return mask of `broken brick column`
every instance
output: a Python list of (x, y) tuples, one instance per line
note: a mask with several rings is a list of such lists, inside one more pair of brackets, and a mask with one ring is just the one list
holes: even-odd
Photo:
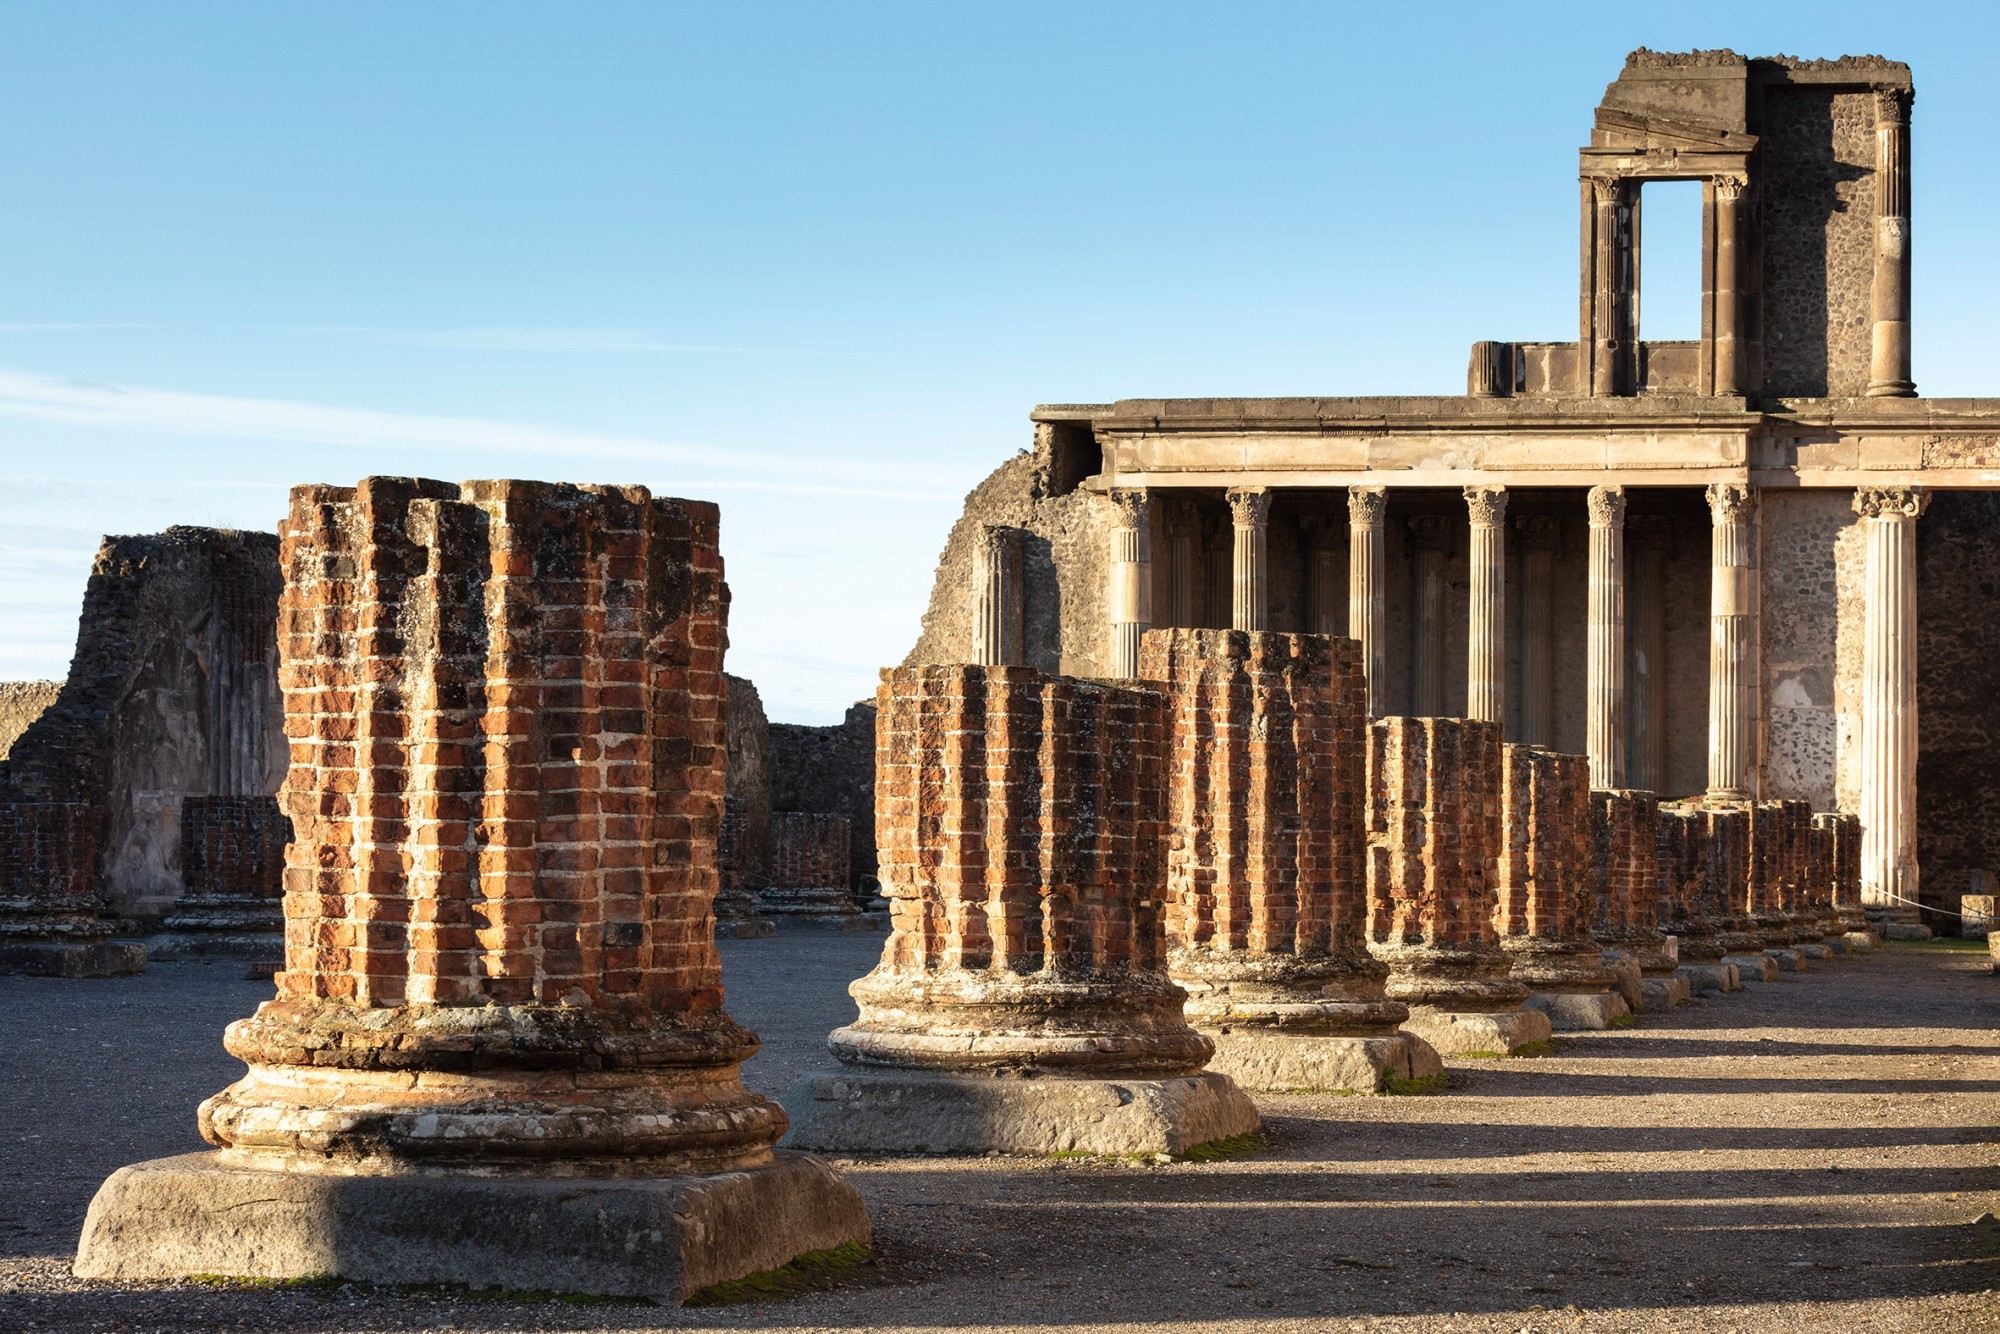
[(1493, 923), (1502, 949), (1512, 961), (1511, 978), (1532, 988), (1526, 1006), (1547, 1015), (1554, 1029), (1601, 1029), (1630, 1013), (1592, 932), (1595, 904), (1592, 884), (1590, 766), (1586, 758), (1528, 746), (1504, 744), (1501, 758), (1502, 818)]
[(1764, 943), (1754, 909), (1762, 882), (1755, 843), (1754, 808), (1749, 804), (1700, 798), (1709, 860), (1707, 915), (1716, 927), (1715, 943), (1723, 950), (1722, 962), (1736, 966), (1740, 983), (1756, 983), (1777, 980), (1778, 963), (1763, 953)]
[(1436, 1054), (1419, 1039), (1398, 1031), (1408, 1007), (1383, 995), (1387, 969), (1366, 950), (1365, 822), (1366, 688), (1359, 643), (1345, 638), (1243, 631), (1169, 630), (1148, 632), (1142, 648), (1140, 676), (1168, 695), (1166, 926), (1171, 976), (1188, 991), (1187, 1019), (1217, 1043), (1213, 1068), (1254, 1089), (1381, 1091), (1390, 1079), (1424, 1078), (1443, 1073)]
[(286, 956), (274, 999), (228, 1029), (224, 1044), (250, 1071), (200, 1107), (200, 1130), (221, 1152), (136, 1165), (111, 1177), (93, 1202), (75, 1267), (93, 1277), (340, 1275), (348, 1279), (674, 1297), (868, 1237), (859, 1196), (820, 1162), (772, 1151), (786, 1116), (738, 1075), (758, 1040), (725, 1013), (710, 907), (725, 764), (722, 666), (727, 605), (712, 504), (651, 497), (643, 488), (369, 478), (356, 487), (297, 487), (280, 536), (286, 577), (277, 637), (292, 762), (280, 798), (296, 829), (285, 870)]
[(86, 803), (0, 801), (0, 972), (76, 978), (132, 975), (144, 972), (147, 955), (143, 943), (115, 941), (98, 894), (101, 811)]
[(848, 1069), (803, 1080), (786, 1096), (796, 1145), (862, 1152), (1177, 1152), (1256, 1129), (1256, 1109), (1226, 1076), (1202, 1072), (1215, 1047), (1183, 1018), (1184, 993), (1168, 976), (1161, 916), (1166, 852), (1166, 701), (1156, 691), (1047, 675), (1026, 667), (918, 665), (884, 671), (877, 697), (877, 835), (884, 890), (893, 926), (878, 967), (850, 986), (860, 1017), (829, 1035), (829, 1049)]
[(1858, 816), (1847, 812), (1828, 812), (1814, 815), (1815, 825), (1824, 824), (1832, 834), (1831, 905), (1849, 949), (1865, 949), (1879, 943), (1868, 923), (1861, 900), (1861, 824)]
[(1715, 848), (1710, 829), (1712, 812), (1693, 806), (1677, 804), (1659, 809), (1657, 864), (1662, 930), (1675, 938), (1678, 964), (1674, 975), (1693, 992), (1725, 992), (1738, 990), (1741, 982), (1734, 965), (1723, 963), (1725, 951), (1717, 938), (1719, 926), (1713, 910), (1715, 898), (1712, 882), (1716, 872)]
[(1510, 960), (1495, 933), (1496, 881), (1503, 812), (1500, 726), (1491, 722), (1444, 718), (1393, 717), (1374, 721), (1369, 733), (1368, 932), (1371, 952), (1391, 970), (1385, 994), (1411, 1007), (1405, 1026), (1445, 1055), (1508, 1053), (1551, 1036), (1548, 1017), (1522, 1008), (1529, 987), (1509, 978)]
[(757, 894), (762, 910), (783, 926), (854, 930), (880, 929), (886, 925), (879, 914), (864, 913), (849, 890), (851, 863), (851, 822), (847, 817), (826, 813), (785, 811), (771, 813), (768, 885)]
[(1761, 801), (1751, 807), (1753, 859), (1749, 894), (1750, 912), (1765, 953), (1776, 961), (1781, 971), (1807, 971), (1804, 956), (1795, 946), (1803, 934), (1798, 914), (1798, 900), (1801, 882), (1800, 858), (1810, 831), (1810, 805), (1804, 801)]
[(1658, 799), (1651, 791), (1601, 790), (1591, 792), (1594, 900), (1593, 934), (1604, 948), (1608, 962), (1637, 969), (1639, 1001), (1645, 1010), (1664, 1011), (1691, 999), (1687, 982), (1676, 977), (1678, 961), (1661, 929), (1659, 858), (1661, 813)]
[(149, 943), (149, 954), (156, 959), (244, 959), (275, 966), (284, 952), (283, 873), (291, 825), (275, 797), (239, 796), (184, 797), (180, 813), (182, 892), (163, 924), (167, 930)]
[(1813, 934), (1808, 943), (1823, 946), (1829, 956), (1848, 954), (1844, 929), (1833, 906), (1836, 829), (1815, 813), (1811, 817), (1807, 838), (1806, 869), (1803, 882), (1802, 914)]

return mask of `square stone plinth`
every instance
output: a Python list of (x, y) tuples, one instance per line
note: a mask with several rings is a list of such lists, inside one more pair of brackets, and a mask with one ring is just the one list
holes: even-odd
[(206, 1275), (282, 1279), (324, 1276), (386, 1284), (459, 1284), (479, 1288), (682, 1300), (708, 1286), (784, 1265), (800, 1255), (868, 1241), (870, 1225), (857, 1192), (824, 1164), (804, 1155), (778, 1154), (769, 1165), (715, 1175), (660, 1178), (479, 1177), (457, 1174), (350, 1176), (224, 1165), (214, 1152), (144, 1162), (122, 1169), (104, 1182), (88, 1210), (74, 1268), (78, 1277), (126, 1281)]
[(1797, 943), (1793, 948), (1806, 959), (1818, 961), (1828, 960), (1834, 957), (1834, 950), (1824, 943), (1815, 941)]
[(1226, 1031), (1204, 1030), (1216, 1043), (1216, 1053), (1207, 1070), (1225, 1075), (1245, 1089), (1276, 1092), (1339, 1092), (1378, 1093), (1386, 1090), (1389, 1079), (1408, 1080), (1440, 1076), (1444, 1069), (1438, 1053), (1419, 1037), (1401, 1032), (1385, 1036), (1291, 1034), (1279, 1031), (1242, 1027)]
[(1779, 963), (1767, 955), (1760, 954), (1730, 954), (1725, 956), (1723, 962), (1736, 966), (1740, 983), (1747, 985), (1778, 981), (1780, 973)]
[(1227, 1076), (1211, 1073), (1167, 1079), (1104, 1079), (967, 1075), (911, 1070), (856, 1070), (809, 1074), (795, 1083), (781, 1100), (793, 1124), (784, 1142), (788, 1147), (863, 1154), (1080, 1153), (1106, 1155), (1180, 1153), (1209, 1142), (1252, 1133), (1261, 1125), (1255, 1105)]
[(0, 973), (81, 979), (138, 975), (145, 971), (147, 960), (146, 945), (136, 941), (108, 941), (85, 943), (52, 941), (48, 942), (20, 942), (0, 944)]
[(1804, 955), (1799, 949), (1787, 947), (1766, 948), (1763, 953), (1774, 961), (1781, 972), (1806, 972), (1813, 971), (1805, 961)]
[(1685, 981), (1693, 993), (1732, 992), (1742, 989), (1739, 973), (1735, 965), (1727, 962), (1710, 963), (1683, 963), (1676, 968), (1675, 979)]
[(1414, 1006), (1402, 1027), (1427, 1042), (1443, 1056), (1484, 1056), (1512, 1054), (1527, 1046), (1548, 1041), (1553, 1032), (1549, 1016), (1534, 1010), (1464, 1012)]
[(1631, 1012), (1623, 996), (1616, 991), (1596, 993), (1534, 991), (1523, 1003), (1525, 1008), (1547, 1015), (1552, 1029), (1559, 1031), (1582, 1031), (1607, 1029), (1613, 1021), (1624, 1017)]
[(1665, 977), (1642, 977), (1643, 1008), (1646, 1012), (1655, 1013), (1665, 1012), (1676, 1006), (1689, 1003), (1692, 997), (1692, 989), (1688, 980), (1680, 976), (1677, 970), (1676, 975)]
[(1927, 941), (1933, 938), (1933, 932), (1929, 927), (1916, 923), (1892, 921), (1883, 924), (1881, 930), (1884, 939), (1892, 941)]

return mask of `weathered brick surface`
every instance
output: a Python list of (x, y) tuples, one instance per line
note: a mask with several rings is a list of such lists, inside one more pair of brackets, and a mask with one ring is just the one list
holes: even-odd
[(1193, 1072), (1214, 1050), (1182, 1017), (1183, 992), (1167, 978), (1162, 918), (1166, 833), (1166, 702), (1156, 691), (1054, 677), (1020, 666), (914, 666), (885, 671), (878, 695), (877, 842), (893, 926), (879, 967), (852, 986), (861, 1018), (829, 1039), (835, 1054), (848, 1062), (974, 1070), (1049, 1070), (1092, 1074)]
[(1178, 628), (1145, 635), (1139, 675), (1167, 693), (1171, 715), (1167, 770), (1169, 839), (1166, 923), (1173, 977), (1190, 991), (1188, 1013), (1195, 1023), (1306, 1023), (1303, 1006), (1319, 1006), (1324, 1026), (1391, 1028), (1408, 1014), (1404, 1006), (1381, 999), (1385, 968), (1367, 953), (1365, 872), (1366, 690), (1357, 642), (1320, 636)]
[(1721, 959), (1725, 951), (1716, 939), (1718, 931), (1715, 850), (1709, 836), (1709, 811), (1678, 805), (1659, 809), (1657, 856), (1661, 929), (1676, 936), (1678, 957), (1686, 963), (1710, 963)]
[(1604, 990), (1614, 979), (1600, 964), (1601, 947), (1592, 933), (1596, 905), (1593, 891), (1592, 808), (1587, 759), (1531, 746), (1504, 744), (1501, 762), (1502, 814), (1494, 915), (1495, 932), (1513, 963), (1511, 977), (1540, 990)]
[(1591, 792), (1592, 863), (1594, 886), (1593, 934), (1605, 947), (1621, 950), (1635, 959), (1646, 976), (1672, 976), (1676, 960), (1667, 954), (1660, 924), (1665, 917), (1659, 861), (1661, 836), (1659, 799), (1652, 793), (1632, 790), (1600, 790)]
[[(724, 767), (721, 670), (727, 605), (713, 505), (652, 497), (642, 488), (370, 478), (354, 488), (297, 487), (281, 536), (286, 578), (277, 635), (293, 764), (281, 795), (296, 832), (285, 866), (286, 957), (275, 1000), (229, 1030), (228, 1049), (252, 1065), (251, 1077), (203, 1106), (204, 1134), (224, 1145), (323, 1156), (626, 1157), (643, 1171), (759, 1160), (783, 1126), (780, 1112), (742, 1087), (734, 1066), (756, 1043), (724, 1013), (710, 907)], [(410, 1090), (407, 1070), (458, 1071)], [(627, 1071), (609, 1084), (589, 1071)]]
[(1801, 933), (1800, 911), (1809, 854), (1811, 805), (1803, 801), (1758, 802), (1750, 808), (1752, 853), (1746, 897), (1748, 910), (1767, 946), (1784, 946)]
[(1507, 979), (1508, 959), (1498, 946), (1494, 923), (1503, 813), (1501, 735), (1497, 724), (1467, 719), (1392, 717), (1371, 724), (1368, 755), (1369, 839), (1367, 870), (1370, 950), (1391, 969), (1386, 994), (1411, 1004), (1470, 1010), (1513, 1007), (1527, 995), (1527, 986)]
[(769, 806), (774, 811), (823, 812), (847, 817), (851, 823), (850, 871), (847, 889), (858, 902), (875, 898), (878, 877), (874, 830), (874, 795), (876, 731), (876, 706), (871, 700), (851, 704), (840, 724), (822, 727), (791, 724), (769, 724), (766, 735)]
[(1832, 834), (1831, 863), (1832, 908), (1837, 919), (1847, 931), (1863, 930), (1867, 924), (1860, 900), (1860, 857), (1861, 829), (1859, 816), (1844, 812), (1828, 812), (1814, 815), (1815, 826), (1824, 824)]
[(851, 822), (844, 816), (821, 813), (784, 811), (771, 815), (768, 885), (778, 888), (846, 888), (849, 883), (849, 866)]
[(281, 896), (286, 847), (292, 830), (275, 797), (207, 796), (185, 798), (181, 808), (182, 878), (187, 894), (202, 897), (226, 896), (275, 901)]
[(110, 933), (100, 916), (102, 906), (97, 896), (97, 821), (95, 809), (84, 803), (0, 802), (0, 944), (29, 941), (101, 939)]

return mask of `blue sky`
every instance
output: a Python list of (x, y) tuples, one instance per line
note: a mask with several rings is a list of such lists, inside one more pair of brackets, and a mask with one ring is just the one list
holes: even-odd
[[(966, 489), (1028, 439), (1032, 404), (1148, 395), (1459, 392), (1473, 339), (1575, 337), (1575, 158), (1597, 99), (1634, 45), (1827, 55), (1879, 51), (1914, 65), (1916, 378), (1927, 395), (2000, 392), (1991, 309), (1999, 292), (1992, 7), (1858, 4), (1614, 6), (1158, 4), (111, 4), (0, 3), (0, 679), (63, 675), (96, 538), (183, 522), (271, 528), (290, 484), (389, 473), (624, 482), (720, 501), (733, 592), (731, 668), (757, 679), (775, 719), (830, 721), (913, 641), (935, 558)], [(1663, 293), (1693, 287), (1688, 209), (1648, 212), (1648, 333), (1679, 317)]]

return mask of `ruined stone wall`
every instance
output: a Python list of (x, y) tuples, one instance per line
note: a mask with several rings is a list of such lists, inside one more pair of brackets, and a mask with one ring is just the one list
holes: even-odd
[[(1855, 519), (1848, 491), (1786, 491), (1767, 488), (1760, 492), (1761, 631), (1766, 715), (1761, 794), (1768, 799), (1797, 799), (1823, 810), (1836, 808), (1839, 799), (1838, 766), (1844, 738), (1851, 746), (1858, 724), (1858, 692), (1843, 701), (1839, 689), (1842, 622), (1860, 626), (1859, 585), (1842, 579), (1838, 552)], [(1844, 646), (1858, 653), (1858, 632)]]
[(1763, 241), (1762, 265), (1764, 393), (1776, 397), (1858, 396), (1864, 391), (1869, 376), (1874, 232), (1875, 101), (1873, 93), (1810, 87), (1773, 88), (1766, 90), (1761, 125), (1761, 172), (1756, 205)]
[(769, 727), (757, 687), (746, 678), (726, 674), (728, 774), (722, 842), (719, 854), (726, 889), (753, 888), (763, 885), (768, 868), (772, 798), (769, 762)]
[(87, 585), (71, 671), (56, 701), (27, 727), (0, 765), (0, 795), (9, 800), (82, 802), (101, 819), (99, 892), (114, 911), (149, 915), (164, 912), (180, 892), (180, 804), (185, 795), (270, 795), (284, 772), (285, 752), (274, 672), (274, 626), (279, 582), (274, 535), (178, 527), (159, 535), (105, 538)]
[(274, 899), (281, 895), (286, 846), (291, 836), (291, 824), (274, 797), (202, 796), (185, 798), (181, 810), (181, 854), (183, 885), (188, 895), (204, 897), (227, 895)]
[(767, 763), (772, 811), (822, 812), (847, 817), (852, 827), (850, 875), (845, 884), (857, 894), (871, 888), (876, 870), (875, 804), (876, 704), (866, 701), (850, 706), (842, 723), (831, 727), (769, 724)]
[(1993, 632), (2000, 610), (2000, 492), (1934, 491), (1927, 513), (1917, 520), (1918, 724), (1917, 824), (1920, 898), (1927, 903), (1956, 908), (1955, 896), (1967, 888), (1967, 873), (1973, 869), (2000, 870), (2000, 655), (1993, 650)]
[(6, 758), (14, 742), (28, 726), (54, 703), (61, 690), (61, 683), (50, 681), (25, 681), (21, 682), (0, 682), (0, 761)]
[(845, 817), (820, 812), (775, 812), (770, 818), (769, 862), (765, 883), (773, 888), (849, 888), (851, 883), (850, 862), (851, 821)]

